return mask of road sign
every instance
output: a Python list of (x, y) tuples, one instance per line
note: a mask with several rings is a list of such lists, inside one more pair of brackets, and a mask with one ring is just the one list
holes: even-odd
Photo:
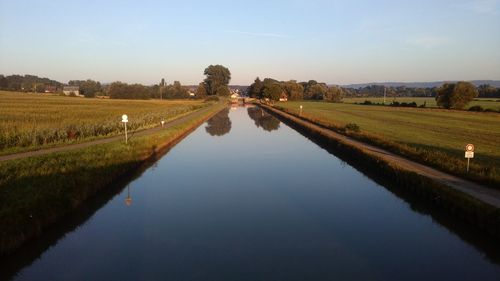
[(472, 144), (467, 144), (465, 148), (465, 158), (467, 158), (467, 172), (469, 172), (469, 167), (471, 157), (472, 158), (474, 158), (474, 145)]
[(122, 114), (122, 121), (123, 123), (127, 123), (128, 121), (128, 116), (124, 114), (123, 116)]

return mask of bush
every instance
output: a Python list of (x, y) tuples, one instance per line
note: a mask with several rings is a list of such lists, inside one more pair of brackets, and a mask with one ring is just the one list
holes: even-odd
[(349, 131), (358, 132), (360, 131), (360, 126), (355, 123), (349, 123), (345, 125), (345, 131)]
[(468, 109), (468, 111), (472, 111), (481, 112), (485, 110), (481, 107), (483, 106), (477, 105), (475, 106), (473, 106)]
[(500, 111), (497, 111), (493, 109), (487, 108), (489, 109), (485, 109), (484, 112), (500, 112)]

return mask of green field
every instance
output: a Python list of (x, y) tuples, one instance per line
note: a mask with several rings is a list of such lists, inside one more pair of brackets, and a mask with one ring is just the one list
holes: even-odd
[[(409, 103), (414, 102), (419, 106), (425, 104), (426, 107), (433, 108), (437, 108), (436, 100), (432, 97), (395, 97), (397, 98), (390, 97), (386, 97), (386, 104), (390, 104), (392, 101), (403, 102)], [(473, 106), (480, 106), (484, 109), (500, 110), (500, 99), (490, 98), (492, 99), (484, 98), (478, 98), (466, 105), (466, 109), (467, 109)], [(383, 103), (383, 97), (356, 97), (354, 98), (344, 98), (343, 101), (345, 103), (362, 103), (366, 100), (376, 103)]]
[(500, 113), (483, 113), (438, 109), (430, 109), (372, 106), (350, 104), (344, 103), (303, 102), (280, 102), (275, 105), (293, 113), (298, 113), (300, 105), (303, 105), (303, 117), (338, 128), (342, 128), (349, 123), (356, 123), (360, 128), (361, 133), (352, 136), (367, 140), (414, 159), (437, 167), (449, 172), (465, 176), (465, 164), (464, 151), (466, 143), (473, 143), (476, 148), (475, 157), (472, 161), (470, 176), (474, 176), (478, 179), (500, 183)]
[(20, 93), (0, 91), (0, 154), (22, 151), (60, 143), (74, 142), (123, 133), (123, 125), (121, 121), (121, 114), (127, 114), (129, 118), (128, 126), (130, 130), (146, 128), (158, 125), (162, 119), (168, 120), (204, 106), (202, 101), (182, 100), (176, 101), (90, 99), (50, 95)]

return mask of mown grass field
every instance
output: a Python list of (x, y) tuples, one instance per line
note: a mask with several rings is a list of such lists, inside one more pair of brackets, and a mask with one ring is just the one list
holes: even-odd
[(203, 101), (183, 100), (179, 101), (90, 99), (49, 95), (19, 93), (0, 91), (0, 154), (18, 152), (61, 143), (75, 142), (123, 133), (123, 125), (121, 121), (122, 114), (127, 114), (129, 118), (128, 129), (133, 130), (157, 126), (163, 118), (166, 121), (204, 106)]
[[(392, 101), (403, 102), (409, 103), (414, 102), (419, 106), (425, 103), (426, 107), (433, 108), (437, 108), (436, 100), (432, 97), (395, 97), (397, 98), (390, 97), (386, 97), (386, 104), (390, 104)], [(500, 110), (500, 98), (478, 98), (468, 104), (465, 109), (467, 109), (473, 106), (480, 106), (484, 109)], [(356, 97), (354, 98), (344, 98), (343, 101), (345, 103), (362, 103), (366, 100), (376, 103), (383, 103), (383, 97)]]
[[(292, 113), (298, 114), (300, 105), (303, 105), (303, 117), (339, 129), (343, 128), (347, 123), (355, 123), (361, 128), (359, 133), (351, 132), (352, 136), (378, 145), (413, 159), (439, 168), (452, 173), (488, 182), (494, 185), (500, 184), (500, 113), (483, 113), (437, 109), (430, 109), (372, 106), (359, 105), (343, 103), (307, 102), (281, 102), (276, 105)], [(466, 176), (466, 161), (464, 157), (464, 152), (466, 143), (473, 143), (475, 147), (475, 157), (471, 162), (471, 172)]]
[(226, 107), (226, 103), (210, 103), (209, 108), (198, 111), (184, 123), (162, 130), (157, 133), (132, 139), (126, 145), (122, 140), (106, 144), (95, 145), (87, 148), (20, 159), (0, 162), (0, 255), (10, 253), (27, 240), (42, 233), (45, 227), (57, 221), (82, 204), (86, 199), (111, 185), (119, 178), (132, 172), (140, 165), (174, 143), (181, 137), (196, 127), (208, 117)]

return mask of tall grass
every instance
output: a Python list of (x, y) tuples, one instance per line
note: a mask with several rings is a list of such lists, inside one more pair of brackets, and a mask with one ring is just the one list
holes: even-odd
[(121, 121), (121, 114), (127, 114), (129, 118), (128, 128), (132, 130), (141, 129), (157, 126), (161, 120), (168, 120), (183, 114), (187, 113), (205, 106), (207, 104), (197, 101), (132, 101), (101, 99), (87, 99), (5, 92), (0, 92), (0, 153), (4, 153), (22, 148), (35, 148), (46, 145), (79, 141), (98, 137), (115, 135), (123, 132), (123, 125)]

